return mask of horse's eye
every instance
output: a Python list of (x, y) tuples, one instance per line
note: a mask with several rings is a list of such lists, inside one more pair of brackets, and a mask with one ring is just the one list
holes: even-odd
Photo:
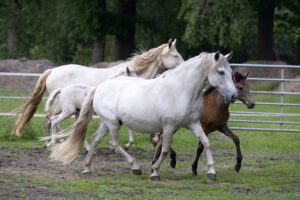
[(238, 87), (239, 90), (243, 90), (245, 88), (241, 87)]
[(174, 55), (175, 59), (176, 58), (180, 57), (178, 55)]
[(221, 75), (224, 75), (226, 73), (223, 71), (219, 71), (217, 72)]

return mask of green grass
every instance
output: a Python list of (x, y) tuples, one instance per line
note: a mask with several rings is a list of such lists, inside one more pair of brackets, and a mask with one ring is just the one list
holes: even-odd
[[(51, 197), (59, 199), (71, 198), (86, 199), (90, 198), (97, 199), (203, 199), (207, 200), (218, 199), (247, 199), (251, 200), (262, 199), (300, 199), (300, 133), (234, 131), (240, 138), (243, 155), (243, 165), (239, 174), (234, 171), (235, 157), (235, 149), (231, 140), (217, 132), (209, 136), (214, 155), (218, 180), (215, 182), (208, 180), (205, 174), (206, 166), (205, 155), (200, 159), (198, 176), (191, 176), (191, 163), (193, 159), (197, 144), (195, 136), (189, 131), (182, 128), (174, 137), (172, 145), (178, 155), (178, 161), (176, 170), (171, 169), (168, 165), (168, 159), (166, 159), (160, 170), (162, 181), (158, 182), (150, 182), (148, 170), (140, 176), (136, 176), (130, 173), (115, 173), (96, 177), (90, 176), (80, 176), (80, 178), (54, 178), (34, 172), (25, 170), (21, 173), (16, 171), (0, 172), (0, 195), (6, 192), (1, 186), (3, 182), (7, 185), (17, 184), (23, 194), (22, 198), (27, 199), (29, 194), (23, 188), (45, 188)], [(14, 122), (11, 117), (0, 117), (0, 148), (36, 148), (42, 147), (42, 143), (37, 141), (37, 137), (43, 136), (43, 118), (33, 118), (22, 139), (9, 135)], [(147, 164), (151, 160), (144, 160), (143, 155), (150, 155), (154, 149), (149, 142), (149, 135), (138, 133), (134, 135), (135, 141), (135, 147), (142, 147), (145, 151), (141, 156), (137, 157), (138, 161), (142, 160)], [(11, 110), (23, 101), (7, 101), (4, 105), (1, 100), (0, 110)], [(279, 112), (277, 107), (271, 106), (258, 106), (252, 111), (259, 112)], [(278, 100), (272, 96), (255, 95), (255, 100), (260, 101), (267, 101), (274, 102)], [(121, 144), (127, 143), (127, 129), (122, 127), (120, 135)], [(91, 124), (89, 136), (98, 127), (99, 123), (95, 118)], [(234, 104), (230, 109), (249, 111), (244, 105)], [(244, 125), (252, 127), (260, 126), (274, 128), (279, 126), (264, 124), (260, 125), (248, 123)], [(285, 97), (289, 103), (300, 102), (300, 97)], [(285, 107), (286, 111), (292, 113), (300, 113), (300, 108), (291, 108)], [(108, 147), (108, 136), (99, 147)], [(72, 118), (63, 124), (67, 126), (73, 122)], [(240, 124), (231, 122), (230, 126), (240, 126)], [(255, 117), (254, 119), (266, 119), (263, 117)], [(38, 112), (42, 112), (43, 108), (41, 105)], [(270, 117), (266, 120), (278, 120)], [(0, 164), (1, 162), (1, 149), (0, 150)], [(289, 128), (300, 128), (295, 126)], [(233, 117), (240, 120), (240, 117)]]
[(258, 82), (251, 82), (251, 84), (250, 85), (252, 90), (259, 91), (265, 91), (272, 90), (278, 87), (280, 83), (277, 81), (260, 81)]

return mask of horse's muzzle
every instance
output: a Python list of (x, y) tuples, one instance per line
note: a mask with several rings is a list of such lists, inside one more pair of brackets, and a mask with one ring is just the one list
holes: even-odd
[(253, 109), (255, 106), (255, 102), (247, 102), (247, 105), (248, 109)]

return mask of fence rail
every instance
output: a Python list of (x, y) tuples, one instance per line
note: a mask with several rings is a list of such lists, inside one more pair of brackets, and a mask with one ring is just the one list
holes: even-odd
[[(231, 129), (235, 130), (254, 131), (270, 131), (293, 132), (300, 132), (300, 113), (290, 113), (285, 111), (284, 107), (293, 108), (293, 107), (298, 108), (300, 105), (300, 103), (295, 102), (291, 103), (289, 102), (285, 102), (285, 96), (290, 95), (294, 97), (300, 95), (300, 92), (285, 91), (284, 87), (287, 82), (291, 82), (300, 83), (300, 79), (292, 78), (286, 78), (286, 70), (289, 69), (295, 70), (296, 69), (300, 70), (300, 66), (292, 65), (280, 65), (258, 64), (231, 64), (231, 66), (237, 68), (241, 67), (254, 68), (265, 68), (265, 70), (273, 69), (277, 69), (280, 73), (280, 77), (275, 77), (270, 78), (264, 77), (250, 77), (247, 79), (251, 82), (266, 81), (278, 82), (280, 86), (280, 91), (251, 91), (252, 94), (257, 95), (274, 95), (274, 97), (279, 96), (281, 101), (277, 102), (262, 101), (256, 102), (256, 105), (261, 106), (276, 106), (280, 108), (280, 112), (276, 112), (240, 111), (231, 111), (231, 117), (229, 121), (231, 123), (237, 124), (240, 126), (232, 126), (231, 124)], [(10, 76), (33, 77), (37, 77), (41, 75), (41, 73), (22, 73), (0, 72), (0, 76)], [(0, 99), (25, 99), (30, 98), (25, 96), (0, 96)], [(0, 112), (0, 116), (12, 116), (16, 114), (5, 112)], [(46, 115), (37, 113), (33, 117), (43, 117)], [(263, 118), (263, 120), (257, 119), (250, 119), (252, 117)], [(266, 126), (271, 126), (278, 125), (279, 127), (271, 128)], [(258, 125), (266, 125), (262, 127), (255, 127)], [(237, 101), (236, 104), (242, 104), (242, 102)], [(271, 120), (264, 119), (269, 117)], [(43, 97), (44, 100), (48, 97)], [(249, 119), (242, 119), (246, 117)], [(239, 119), (235, 119), (238, 117)], [(285, 126), (289, 126), (288, 128)]]

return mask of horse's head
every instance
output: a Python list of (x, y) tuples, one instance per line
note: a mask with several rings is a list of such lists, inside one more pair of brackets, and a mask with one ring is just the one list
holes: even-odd
[(128, 76), (131, 77), (138, 77), (137, 73), (132, 69), (130, 69), (127, 65), (126, 70), (126, 74), (123, 74)]
[(232, 52), (224, 56), (218, 52), (217, 52), (215, 53), (214, 54), (214, 59), (211, 67), (208, 74), (208, 80), (210, 85), (214, 87), (225, 97), (226, 101), (231, 102), (232, 102), (236, 99), (238, 94), (235, 86), (232, 79), (232, 71), (229, 64), (228, 60), (232, 57)]
[(166, 70), (174, 68), (178, 65), (182, 63), (184, 61), (180, 53), (177, 51), (176, 46), (176, 38), (172, 43), (172, 39), (170, 39), (167, 45), (162, 49), (160, 57), (162, 65), (162, 67)]
[(238, 94), (237, 99), (241, 101), (250, 109), (254, 108), (255, 106), (255, 101), (252, 97), (252, 96), (250, 92), (249, 85), (246, 80), (248, 76), (249, 72), (244, 75), (238, 72), (236, 72), (233, 74), (233, 78)]

